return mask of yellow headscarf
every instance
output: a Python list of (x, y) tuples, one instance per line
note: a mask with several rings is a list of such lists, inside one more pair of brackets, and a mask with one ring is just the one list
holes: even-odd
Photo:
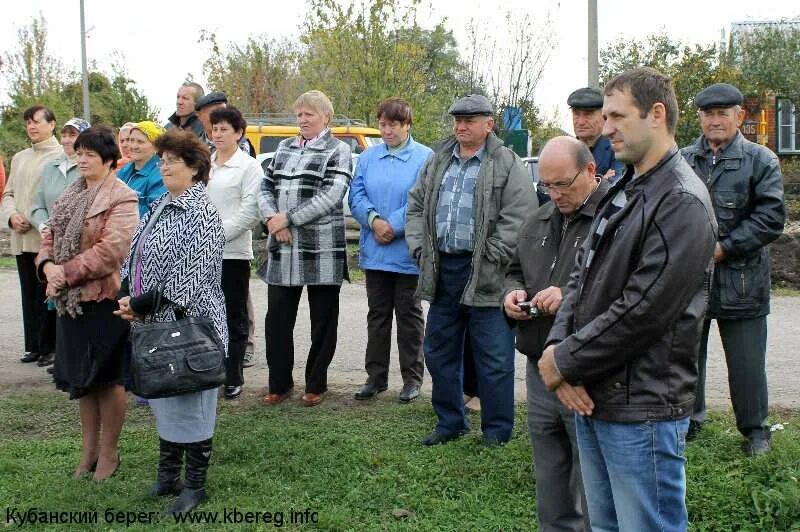
[(132, 125), (131, 129), (136, 129), (143, 133), (148, 139), (152, 143), (156, 139), (165, 133), (165, 129), (163, 127), (152, 121), (142, 121)]

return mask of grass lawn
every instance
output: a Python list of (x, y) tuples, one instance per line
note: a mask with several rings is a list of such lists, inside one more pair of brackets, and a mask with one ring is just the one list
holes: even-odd
[[(217, 523), (202, 527), (219, 530), (275, 528), (273, 524), (222, 524), (223, 512), (282, 512), (283, 527), (345, 530), (535, 530), (535, 508), (529, 443), (524, 424), (524, 405), (519, 406), (514, 440), (504, 447), (487, 449), (480, 444), (476, 433), (445, 446), (422, 448), (418, 439), (434, 425), (435, 417), (427, 401), (408, 406), (393, 403), (394, 394), (386, 394), (374, 402), (358, 403), (347, 397), (330, 395), (322, 406), (308, 410), (293, 400), (273, 409), (256, 405), (253, 395), (236, 402), (221, 402), (208, 485), (210, 500), (198, 510), (217, 514)], [(122, 466), (116, 475), (103, 483), (72, 479), (70, 475), (78, 460), (79, 440), (77, 405), (55, 391), (0, 396), (0, 496), (3, 506), (25, 513), (30, 507), (48, 511), (98, 511), (98, 523), (105, 529), (124, 529), (125, 525), (105, 522), (105, 510), (159, 514), (169, 501), (143, 495), (155, 476), (158, 443), (150, 413), (146, 408), (130, 408), (121, 441)], [(740, 439), (727, 415), (717, 415), (688, 450), (688, 495), (690, 518), (693, 530), (786, 530), (800, 527), (800, 412), (774, 412), (771, 421), (783, 423), (786, 430), (774, 432), (774, 451), (766, 457), (747, 459), (739, 452)], [(290, 523), (290, 510), (315, 512), (317, 523), (303, 526)], [(180, 528), (171, 519), (163, 518), (156, 528)], [(62, 530), (82, 529), (72, 524), (49, 527)]]

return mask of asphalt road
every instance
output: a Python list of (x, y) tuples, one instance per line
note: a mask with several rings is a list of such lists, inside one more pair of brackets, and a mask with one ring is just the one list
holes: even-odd
[[(800, 326), (800, 297), (774, 297), (768, 323), (769, 331), (767, 368), (771, 404), (800, 409)], [(12, 393), (16, 390), (52, 386), (48, 375), (34, 364), (20, 364), (18, 359), (23, 350), (20, 298), (17, 274), (12, 270), (0, 270), (0, 336), (0, 393)], [(339, 344), (329, 372), (330, 388), (336, 392), (349, 394), (355, 392), (365, 379), (363, 361), (366, 342), (366, 297), (364, 284), (359, 283), (349, 284), (345, 283), (342, 288), (340, 303)], [(266, 384), (267, 370), (264, 355), (264, 334), (263, 317), (266, 311), (266, 285), (254, 278), (251, 282), (251, 292), (257, 315), (256, 340), (256, 366), (245, 370), (245, 393), (257, 395)], [(713, 326), (708, 366), (707, 400), (713, 408), (729, 408), (729, 397), (724, 356), (715, 326)], [(310, 331), (307, 301), (302, 299), (295, 332), (296, 354), (295, 382), (301, 387), (303, 382), (304, 361), (310, 342)], [(517, 400), (525, 399), (525, 357), (517, 354), (515, 391)], [(389, 397), (396, 395), (401, 387), (396, 351), (393, 351), (390, 384)], [(430, 393), (430, 380), (426, 377), (423, 394)]]

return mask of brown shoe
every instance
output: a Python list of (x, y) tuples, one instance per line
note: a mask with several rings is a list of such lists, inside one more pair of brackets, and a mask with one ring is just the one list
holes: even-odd
[(269, 393), (261, 398), (260, 403), (265, 406), (275, 406), (279, 404), (288, 398), (291, 394), (291, 390), (290, 390), (283, 394)]
[(322, 401), (322, 395), (313, 393), (307, 393), (302, 396), (303, 405), (307, 407), (311, 407), (319, 405)]

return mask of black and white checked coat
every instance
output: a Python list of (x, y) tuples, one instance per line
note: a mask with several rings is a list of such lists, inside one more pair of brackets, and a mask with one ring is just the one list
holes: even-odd
[[(142, 250), (142, 288), (144, 293), (154, 288), (163, 280), (163, 295), (172, 303), (162, 307), (155, 317), (155, 321), (175, 321), (175, 306), (184, 308), (187, 315), (211, 318), (223, 344), (227, 347), (228, 339), (225, 304), (221, 286), (223, 251), (225, 240), (221, 217), (207, 195), (203, 184), (197, 183), (166, 205), (146, 238)], [(164, 196), (155, 202), (141, 220), (134, 234), (130, 251), (121, 268), (122, 279), (128, 278), (132, 293), (134, 280), (131, 276), (130, 261), (143, 229), (147, 224), (156, 206), (163, 200)]]
[(288, 214), (292, 236), (292, 244), (282, 244), (270, 235), (267, 245), (268, 259), (266, 283), (285, 286), (320, 285), (338, 285), (342, 282), (345, 269), (346, 253), (345, 226), (342, 202), (352, 177), (351, 148), (328, 132), (301, 148), (298, 137), (282, 141), (266, 171), (260, 187), (259, 208), (264, 219), (281, 212)]

